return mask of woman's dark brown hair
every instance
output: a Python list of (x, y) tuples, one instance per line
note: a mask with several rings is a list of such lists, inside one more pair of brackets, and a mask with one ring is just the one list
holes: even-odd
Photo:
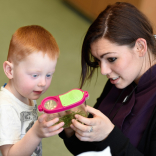
[(155, 39), (153, 35), (153, 29), (148, 20), (137, 8), (130, 4), (125, 2), (118, 2), (113, 5), (108, 5), (104, 11), (102, 11), (89, 28), (86, 34), (83, 42), (82, 49), (81, 61), (82, 69), (80, 83), (80, 88), (83, 88), (82, 87), (86, 81), (91, 79), (93, 74), (95, 70), (98, 66), (98, 64), (95, 59), (91, 54), (90, 47), (90, 45), (98, 39), (103, 38), (107, 39), (113, 43), (115, 43), (119, 45), (127, 45), (132, 48), (133, 46), (134, 48), (135, 43), (138, 38), (143, 38), (145, 39), (147, 43), (148, 49), (156, 55), (155, 52)]

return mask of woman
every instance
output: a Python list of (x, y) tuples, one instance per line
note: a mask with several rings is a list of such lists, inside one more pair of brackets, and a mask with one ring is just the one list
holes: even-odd
[[(124, 2), (122, 3), (117, 2), (113, 5), (109, 5), (96, 19), (89, 28), (84, 39), (82, 50), (82, 63), (81, 88), (86, 81), (86, 80), (90, 79), (96, 68), (100, 67), (102, 75), (107, 75), (108, 80), (100, 97), (98, 98), (94, 108), (87, 106), (87, 110), (90, 114), (89, 119), (78, 115), (75, 116), (77, 120), (73, 120), (72, 123), (71, 128), (64, 130), (60, 135), (64, 140), (66, 147), (75, 155), (87, 151), (101, 151), (109, 145), (113, 156), (144, 156), (142, 155), (151, 156), (156, 156), (156, 73), (156, 62), (155, 58), (156, 54), (156, 42), (153, 33), (153, 29), (144, 15), (132, 5)], [(83, 124), (77, 121), (81, 121)]]

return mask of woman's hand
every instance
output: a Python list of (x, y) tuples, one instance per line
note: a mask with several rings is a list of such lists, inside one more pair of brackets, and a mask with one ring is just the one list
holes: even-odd
[[(73, 119), (72, 122), (71, 127), (75, 132), (75, 134), (79, 140), (84, 141), (91, 141), (89, 142), (96, 141), (101, 141), (105, 139), (110, 133), (114, 128), (114, 126), (112, 122), (102, 113), (100, 111), (89, 106), (85, 106), (87, 107), (87, 112), (91, 113), (93, 116), (93, 118), (87, 118), (79, 115), (75, 115), (76, 119)], [(85, 124), (80, 124), (83, 123)], [(79, 121), (81, 122), (78, 122)]]
[(44, 138), (52, 136), (58, 134), (63, 131), (62, 125), (63, 127), (64, 123), (65, 122), (62, 122), (56, 125), (53, 125), (59, 121), (59, 118), (56, 118), (47, 122), (46, 120), (47, 116), (47, 114), (42, 114), (35, 123), (34, 126), (36, 127), (33, 127), (35, 131), (35, 134), (40, 138)]

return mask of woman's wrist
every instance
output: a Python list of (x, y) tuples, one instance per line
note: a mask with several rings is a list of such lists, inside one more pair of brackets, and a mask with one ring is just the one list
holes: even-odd
[(109, 130), (109, 131), (106, 136), (102, 141), (106, 139), (110, 134), (113, 130), (115, 126), (114, 124), (111, 124)]

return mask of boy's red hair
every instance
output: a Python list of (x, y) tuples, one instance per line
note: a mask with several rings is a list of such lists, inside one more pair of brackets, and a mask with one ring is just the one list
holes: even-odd
[(54, 37), (51, 35), (52, 34), (42, 27), (37, 25), (33, 25), (29, 26), (25, 26), (18, 29), (17, 30), (13, 35), (11, 40), (10, 43), (7, 60), (10, 62), (12, 62), (17, 63), (25, 58), (32, 53), (41, 51), (43, 54), (43, 55), (47, 54), (51, 59), (56, 59), (59, 55), (59, 48)]

